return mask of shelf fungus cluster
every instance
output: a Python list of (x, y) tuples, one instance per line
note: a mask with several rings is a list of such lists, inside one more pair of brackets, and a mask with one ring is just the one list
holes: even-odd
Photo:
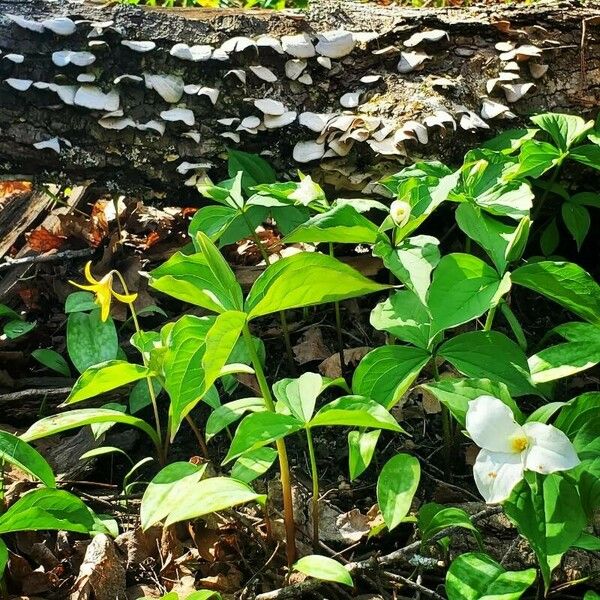
[[(536, 89), (536, 81), (545, 76), (549, 67), (541, 61), (543, 50), (531, 44), (496, 43), (498, 73), (487, 81), (478, 105), (458, 92), (462, 68), (446, 69), (452, 58), (467, 61), (474, 53), (441, 29), (416, 30), (389, 47), (372, 44), (378, 34), (337, 29), (314, 34), (262, 35), (255, 38), (235, 36), (216, 46), (198, 40), (165, 45), (159, 41), (135, 39), (112, 21), (74, 21), (66, 17), (36, 21), (13, 15), (4, 15), (17, 26), (37, 34), (52, 33), (55, 48), (47, 57), (55, 69), (53, 81), (36, 81), (23, 76), (29, 57), (15, 53), (0, 55), (0, 59), (14, 63), (3, 85), (19, 93), (53, 92), (62, 104), (90, 111), (98, 127), (118, 133), (125, 130), (185, 140), (190, 149), (187, 158), (176, 171), (190, 180), (210, 163), (200, 159), (205, 138), (223, 138), (224, 145), (249, 140), (258, 134), (286, 127), (294, 127), (292, 159), (300, 163), (345, 157), (358, 145), (383, 156), (407, 156), (410, 145), (429, 144), (432, 133), (489, 128), (488, 120), (516, 117), (508, 106)], [(35, 149), (60, 152), (69, 142), (59, 137), (34, 142)], [(404, 86), (412, 91), (416, 102), (403, 106), (393, 100), (394, 91)], [(119, 63), (118, 52), (126, 65), (138, 65), (136, 73), (114, 72)], [(72, 36), (68, 45), (65, 36)]]

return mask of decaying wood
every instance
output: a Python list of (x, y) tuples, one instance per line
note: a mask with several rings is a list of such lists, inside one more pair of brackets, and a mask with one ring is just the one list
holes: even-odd
[(28, 230), (31, 225), (50, 205), (52, 200), (48, 195), (41, 191), (32, 194), (28, 193), (19, 195), (9, 199), (0, 212), (0, 259), (6, 254), (19, 237), (21, 235)]
[[(5, 274), (0, 282), (0, 300), (5, 303), (9, 301), (30, 269), (34, 267), (36, 262), (35, 260), (19, 262), (15, 265)], [(58, 234), (61, 230), (60, 220), (59, 216), (69, 214), (72, 209), (81, 201), (88, 186), (77, 186), (71, 192), (65, 206), (58, 206), (43, 220), (42, 226), (50, 232)], [(28, 257), (37, 258), (39, 255), (33, 251), (29, 245), (25, 244), (17, 254), (15, 259), (22, 259)], [(58, 190), (52, 185), (51, 193), (55, 193)]]
[[(167, 11), (112, 4), (105, 6), (83, 2), (39, 0), (0, 0), (0, 173), (31, 173), (46, 180), (91, 178), (121, 187), (139, 186), (179, 193), (206, 171), (212, 178), (222, 176), (226, 147), (265, 152), (279, 169), (315, 170), (322, 181), (358, 192), (402, 162), (420, 157), (454, 159), (493, 132), (522, 123), (531, 112), (553, 110), (589, 115), (598, 103), (600, 92), (600, 43), (598, 37), (599, 10), (594, 3), (573, 2), (435, 10), (380, 7), (347, 1), (313, 2), (309, 13), (187, 10)], [(315, 44), (323, 31), (341, 28), (355, 33), (355, 47), (343, 58), (309, 57), (302, 73), (293, 80), (286, 76), (286, 62), (290, 71), (305, 64), (270, 47), (242, 43), (243, 51), (229, 51), (225, 60), (186, 60), (170, 54), (175, 44), (210, 45), (214, 50), (237, 36), (257, 37), (307, 33)], [(355, 116), (329, 125), (322, 137), (324, 160), (299, 163), (291, 158), (297, 141), (314, 141), (320, 135), (297, 121), (271, 130), (253, 100), (265, 98), (281, 101), (288, 112)], [(92, 53), (90, 66), (54, 65), (52, 53), (66, 50)], [(169, 96), (148, 88), (152, 75), (174, 77), (175, 86), (195, 86)], [(537, 46), (541, 51), (508, 58), (495, 46), (501, 42)], [(397, 63), (408, 58), (400, 53), (420, 52), (429, 57), (412, 71), (400, 74)], [(514, 119), (506, 112), (478, 121), (485, 98), (508, 107)], [(436, 29), (446, 31), (449, 37), (405, 46), (413, 34)], [(53, 34), (52, 18), (69, 16), (75, 23), (72, 35)], [(218, 122), (219, 118), (256, 117), (245, 130)], [(142, 54), (121, 43), (128, 40), (155, 42), (156, 47)], [(509, 66), (519, 79), (499, 82), (490, 92), (485, 87)], [(37, 22), (38, 33), (22, 27), (5, 15), (17, 15)], [(249, 67), (267, 67), (277, 79), (268, 83)], [(51, 147), (36, 150), (34, 144), (50, 141)], [(176, 107), (190, 112), (163, 115)], [(427, 138), (415, 124), (427, 124)], [(129, 74), (143, 80), (116, 79)], [(94, 109), (85, 107), (92, 94)]]

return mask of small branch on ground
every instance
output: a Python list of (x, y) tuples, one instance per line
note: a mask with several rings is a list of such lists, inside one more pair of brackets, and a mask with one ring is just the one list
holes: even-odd
[[(360, 573), (364, 571), (376, 571), (381, 567), (392, 565), (419, 551), (421, 547), (421, 540), (412, 543), (389, 554), (379, 557), (373, 556), (362, 561), (348, 563), (344, 566), (351, 574)], [(300, 583), (257, 595), (255, 600), (283, 600), (287, 598), (296, 598), (301, 597), (305, 594), (314, 590), (324, 583), (319, 580), (311, 579)], [(491, 506), (471, 516), (471, 522), (477, 523), (501, 512), (503, 507), (497, 506)], [(459, 527), (453, 526), (441, 531), (430, 539), (428, 543), (432, 543), (459, 530)], [(425, 588), (420, 590), (424, 594), (426, 589), (431, 598), (443, 598), (431, 590)], [(418, 585), (414, 582), (409, 583), (413, 586)]]

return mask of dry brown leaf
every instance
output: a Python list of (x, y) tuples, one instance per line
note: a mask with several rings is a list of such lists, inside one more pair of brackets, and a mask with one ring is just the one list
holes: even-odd
[(42, 226), (41, 226), (26, 235), (27, 241), (32, 250), (42, 253), (60, 249), (66, 241), (66, 237), (54, 234)]
[(70, 600), (126, 600), (126, 579), (125, 570), (121, 562), (111, 538), (104, 534), (97, 534), (92, 540), (88, 546), (76, 581), (71, 591)]
[(465, 455), (465, 461), (466, 465), (470, 466), (474, 466), (478, 453), (479, 455), (479, 449), (475, 444), (471, 444), (466, 448)]
[(157, 556), (158, 550), (157, 542), (161, 539), (162, 529), (160, 526), (154, 526), (145, 531), (140, 527), (130, 531), (120, 534), (115, 540), (115, 544), (119, 549), (127, 558), (127, 563), (128, 567), (138, 565), (149, 558)]
[(0, 199), (3, 199), (9, 196), (16, 194), (21, 194), (28, 193), (32, 191), (32, 183), (28, 181), (22, 181), (11, 180), (7, 181), (0, 181)]
[(422, 405), (423, 409), (426, 414), (436, 414), (441, 412), (441, 405), (438, 399), (432, 394), (426, 391), (423, 391), (422, 400)]
[(292, 348), (296, 361), (301, 365), (317, 360), (322, 361), (331, 356), (331, 350), (325, 344), (323, 340), (321, 329), (317, 327), (310, 327), (303, 335), (301, 341)]
[(237, 591), (242, 587), (243, 575), (235, 566), (229, 564), (228, 573), (219, 573), (215, 575), (210, 575), (199, 579), (198, 584), (199, 587), (224, 593), (232, 593)]
[[(337, 378), (342, 376), (342, 373), (339, 353), (336, 353), (331, 356), (319, 364), (318, 368), (320, 373), (324, 376), (332, 378)], [(358, 363), (372, 348), (367, 346), (347, 349), (343, 349), (345, 364), (354, 368)]]

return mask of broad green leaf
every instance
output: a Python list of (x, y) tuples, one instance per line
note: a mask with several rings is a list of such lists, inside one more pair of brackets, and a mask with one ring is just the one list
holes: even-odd
[(43, 418), (32, 425), (25, 433), (21, 435), (21, 439), (27, 442), (46, 437), (72, 429), (98, 423), (120, 423), (136, 427), (145, 432), (156, 445), (158, 441), (157, 435), (153, 428), (143, 420), (116, 410), (97, 408), (78, 409)]
[(0, 534), (22, 531), (59, 530), (87, 533), (94, 527), (94, 518), (93, 514), (78, 497), (66, 491), (48, 488), (31, 491), (24, 495), (0, 516)]
[(9, 557), (8, 549), (5, 542), (0, 538), (0, 577), (4, 578), (4, 574), (6, 567), (8, 563)]
[(350, 395), (341, 397), (323, 406), (315, 415), (307, 425), (311, 428), (322, 426), (342, 426), (376, 428), (404, 432), (392, 415), (380, 404), (368, 398), (356, 395)]
[(207, 590), (201, 590), (193, 592), (184, 599), (187, 600), (222, 600), (222, 596), (218, 593), (213, 591)]
[(50, 466), (43, 457), (31, 446), (16, 436), (4, 431), (0, 431), (0, 459), (4, 462), (10, 463), (26, 473), (38, 479), (48, 487), (53, 488), (56, 486), (55, 476)]
[(564, 202), (561, 207), (561, 212), (563, 220), (569, 232), (576, 243), (578, 251), (579, 251), (589, 231), (591, 223), (591, 218), (588, 210), (586, 207), (570, 202)]
[(519, 600), (536, 579), (536, 570), (532, 568), (521, 571), (506, 571), (502, 566), (487, 555), (482, 553), (465, 553), (454, 559), (446, 575), (445, 588), (449, 600)]
[(536, 476), (537, 485), (535, 490), (525, 481), (521, 482), (513, 491), (503, 506), (505, 513), (517, 528), (520, 534), (526, 538), (536, 554), (544, 582), (545, 592), (549, 589), (552, 573), (559, 564), (564, 554), (580, 536), (586, 524), (586, 518), (577, 489), (563, 474), (552, 473), (543, 478)]
[(317, 397), (329, 387), (336, 386), (347, 389), (347, 385), (342, 378), (334, 379), (327, 378), (315, 373), (308, 372), (295, 379), (284, 379), (277, 382), (273, 385), (273, 391), (275, 396), (278, 401), (277, 408), (277, 412), (289, 413), (303, 423), (307, 423), (312, 418)]
[(21, 318), (19, 314), (7, 306), (3, 304), (0, 304), (0, 318), (8, 318), (14, 320), (20, 320)]
[(95, 448), (83, 453), (79, 458), (79, 460), (86, 460), (95, 458), (111, 454), (119, 454), (126, 457), (129, 460), (131, 460), (126, 452), (120, 448), (112, 446), (103, 446)]
[(515, 339), (521, 348), (525, 351), (527, 348), (527, 340), (522, 327), (517, 317), (512, 310), (507, 302), (503, 299), (499, 304), (500, 309), (502, 314), (506, 320), (512, 332)]
[(582, 206), (586, 206), (591, 207), (600, 208), (600, 194), (592, 192), (581, 192), (570, 197), (570, 202)]
[(567, 340), (571, 342), (584, 342), (593, 344), (600, 343), (600, 327), (588, 323), (580, 322), (567, 322), (556, 327), (548, 333), (555, 333), (560, 335)]
[(371, 351), (361, 360), (354, 373), (352, 383), (352, 389), (354, 394), (366, 397), (389, 409), (396, 404), (416, 379), (421, 370), (427, 363), (431, 357), (430, 352), (414, 346), (406, 346), (395, 345), (391, 346), (383, 346)]
[(531, 373), (533, 382), (537, 384), (557, 380), (574, 374), (592, 367), (600, 362), (600, 342), (566, 342), (543, 349), (528, 359), (529, 368)]
[(43, 365), (67, 377), (71, 377), (71, 373), (68, 365), (65, 359), (57, 352), (51, 349), (36, 349), (31, 354), (31, 356)]
[(600, 146), (593, 144), (587, 144), (576, 147), (569, 152), (569, 158), (594, 169), (600, 170)]
[(446, 406), (461, 427), (465, 428), (465, 420), (469, 402), (483, 395), (489, 395), (499, 399), (510, 407), (518, 422), (523, 423), (525, 419), (518, 406), (511, 397), (506, 385), (502, 383), (488, 379), (473, 379), (445, 378), (438, 381), (422, 385), (421, 387), (436, 397), (442, 404)]
[(236, 217), (237, 210), (228, 206), (212, 205), (200, 208), (194, 215), (189, 225), (188, 230), (190, 237), (194, 240), (198, 232), (202, 232), (210, 238), (213, 242), (217, 242), (222, 234)]
[(285, 236), (291, 233), (310, 218), (310, 212), (308, 208), (303, 206), (291, 206), (278, 207), (274, 207), (270, 209), (270, 213), (272, 220), (274, 220), (277, 226), (277, 230)]
[(401, 453), (393, 457), (385, 464), (380, 473), (377, 482), (377, 499), (380, 510), (387, 528), (391, 530), (401, 523), (408, 514), (415, 494), (419, 484), (421, 471), (419, 462), (415, 457)]
[(242, 481), (248, 484), (265, 473), (277, 459), (278, 455), (277, 451), (270, 447), (262, 447), (247, 453), (239, 457), (234, 464), (230, 474), (232, 478)]
[(235, 177), (238, 172), (243, 172), (242, 183), (244, 190), (249, 191), (250, 188), (259, 184), (272, 183), (276, 181), (277, 177), (275, 172), (269, 163), (257, 154), (253, 154), (237, 150), (228, 149), (228, 173), (230, 177)]
[(243, 293), (234, 273), (222, 254), (206, 234), (198, 232), (194, 238), (194, 242), (205, 259), (207, 266), (211, 272), (213, 280), (218, 282), (225, 290), (228, 295), (227, 300), (235, 310), (241, 310), (243, 303)]
[(357, 430), (349, 432), (348, 436), (349, 460), (349, 466), (350, 480), (352, 481), (362, 474), (370, 464), (375, 451), (377, 442), (380, 436), (381, 430), (375, 429), (371, 431)]
[(91, 292), (81, 291), (71, 293), (66, 297), (64, 314), (69, 314), (75, 312), (87, 312), (98, 308), (98, 305), (95, 301), (95, 297)]
[(317, 253), (305, 252), (281, 259), (267, 267), (254, 283), (246, 299), (245, 309), (250, 319), (284, 310), (347, 299), (386, 289), (390, 287), (370, 280), (351, 267), (330, 256)]
[(376, 305), (370, 316), (370, 322), (373, 327), (379, 330), (387, 331), (397, 338), (420, 348), (427, 349), (430, 345), (431, 316), (416, 294), (409, 290), (400, 290), (392, 292), (388, 299)]
[(265, 503), (266, 495), (257, 494), (247, 485), (240, 481), (225, 477), (214, 477), (202, 480), (187, 490), (186, 495), (179, 498), (178, 502), (172, 507), (165, 521), (165, 527), (181, 521), (193, 519), (250, 502)]
[(543, 405), (530, 414), (527, 418), (527, 422), (536, 422), (547, 423), (557, 411), (558, 411), (567, 403), (563, 402), (550, 402), (550, 403)]
[(590, 551), (600, 551), (600, 538), (592, 534), (583, 531), (581, 535), (573, 544), (574, 547)]
[(600, 392), (589, 392), (576, 397), (569, 401), (561, 410), (555, 422), (555, 426), (560, 429), (572, 440), (576, 437), (578, 433), (584, 428), (587, 423), (600, 419)]
[(539, 391), (533, 386), (526, 356), (518, 345), (503, 334), (495, 331), (475, 331), (458, 335), (444, 343), (438, 350), (439, 355), (445, 358), (459, 371), (468, 377), (475, 378), (486, 378), (504, 383), (508, 388), (511, 394), (518, 396), (530, 394), (540, 395)]
[(199, 210), (190, 223), (188, 231), (196, 249), (200, 250), (196, 237), (197, 233), (201, 231), (220, 247), (235, 243), (244, 238), (248, 237), (268, 216), (269, 212), (268, 208), (261, 206), (247, 206), (242, 213), (240, 209), (227, 206), (208, 206)]
[(178, 252), (167, 261), (151, 272), (150, 285), (156, 289), (178, 299), (207, 309), (213, 312), (220, 313), (229, 310), (240, 310), (242, 301), (242, 293), (238, 283), (229, 285), (229, 281), (219, 279), (212, 270), (205, 255), (201, 253), (188, 255)]
[(585, 592), (583, 599), (584, 600), (600, 600), (600, 594), (592, 590), (589, 590)]
[(405, 239), (397, 246), (393, 248), (386, 236), (380, 237), (373, 250), (374, 255), (381, 257), (385, 265), (398, 279), (402, 283), (416, 294), (422, 303), (426, 304), (426, 297), (431, 281), (431, 272), (438, 264), (440, 260), (439, 242), (436, 238), (425, 235), (420, 235)]
[[(128, 400), (130, 414), (134, 414), (142, 410), (146, 407), (151, 405), (152, 401), (150, 394), (147, 380), (139, 380), (132, 388)], [(158, 396), (162, 389), (161, 383), (156, 378), (152, 378), (151, 383), (156, 398)]]
[(527, 140), (521, 147), (519, 157), (519, 166), (515, 173), (516, 177), (521, 178), (528, 177), (533, 179), (538, 178), (550, 169), (558, 165), (565, 158), (565, 153), (560, 150), (553, 145), (548, 143), (535, 140)]
[(186, 416), (202, 398), (202, 391), (205, 387), (205, 372), (201, 365), (205, 352), (205, 339), (216, 319), (212, 317), (198, 317), (186, 315), (176, 322), (168, 337), (168, 351), (164, 358), (163, 366), (165, 381), (165, 388), (170, 398), (170, 412), (172, 420), (172, 436), (176, 434), (182, 421)]
[(480, 545), (482, 541), (481, 536), (478, 530), (473, 524), (468, 514), (462, 509), (455, 507), (446, 507), (442, 505), (434, 503), (429, 503), (424, 505), (419, 509), (418, 518), (418, 525), (420, 530), (423, 544), (442, 531), (450, 527), (459, 527), (472, 532)]
[(141, 365), (131, 363), (119, 360), (110, 360), (88, 368), (80, 376), (75, 383), (71, 392), (63, 404), (70, 404), (89, 399), (121, 386), (146, 378), (151, 374), (148, 368)]
[(497, 272), (477, 257), (467, 254), (456, 253), (447, 255), (442, 258), (434, 273), (427, 304), (432, 316), (432, 336), (446, 329), (465, 323), (482, 315), (492, 307), (497, 300), (496, 296), (501, 287), (501, 280)]
[(525, 265), (512, 272), (511, 277), (513, 283), (520, 285), (546, 296), (591, 323), (600, 325), (600, 287), (590, 275), (576, 264), (567, 262), (544, 261)]
[(431, 184), (435, 184), (442, 178), (453, 173), (451, 169), (439, 161), (420, 161), (404, 168), (399, 172), (384, 178), (379, 183), (395, 195), (398, 196), (400, 184), (407, 180), (419, 180)]
[(3, 331), (7, 338), (12, 339), (16, 339), (19, 337), (28, 333), (34, 329), (36, 325), (36, 322), (29, 322), (19, 319), (17, 320), (11, 320), (4, 324)]
[(529, 218), (525, 217), (516, 225), (509, 225), (490, 215), (470, 203), (462, 203), (457, 208), (455, 214), (458, 225), (462, 231), (481, 246), (491, 259), (500, 274), (504, 274), (509, 261), (513, 259), (511, 255), (517, 244), (522, 248), (527, 238), (530, 224)]
[(94, 309), (91, 313), (75, 312), (69, 314), (67, 322), (67, 346), (69, 357), (77, 369), (81, 373), (93, 365), (115, 359), (119, 348), (117, 333), (114, 323), (110, 317), (105, 322), (101, 321), (99, 309)]
[(232, 441), (227, 455), (223, 461), (224, 464), (248, 452), (262, 447), (301, 429), (303, 424), (294, 417), (268, 411), (251, 413), (243, 418), (238, 427)]
[(301, 558), (292, 566), (292, 569), (314, 578), (325, 581), (333, 582), (353, 587), (354, 584), (351, 576), (347, 569), (339, 562), (329, 557), (318, 555), (309, 555)]
[(205, 371), (203, 388), (198, 393), (202, 397), (218, 378), (226, 364), (246, 322), (246, 314), (238, 311), (228, 311), (219, 315), (216, 319), (213, 325), (207, 333), (205, 340), (205, 350), (202, 360), (202, 369)]
[(374, 243), (377, 237), (378, 227), (350, 205), (346, 205), (336, 206), (323, 213), (317, 214), (295, 229), (283, 239), (283, 243), (305, 242), (320, 243), (324, 242), (351, 243)]
[(558, 229), (556, 218), (552, 218), (548, 224), (544, 229), (540, 237), (540, 247), (545, 257), (553, 254), (557, 248), (560, 242), (560, 233)]
[(145, 491), (141, 503), (140, 514), (141, 526), (145, 530), (165, 519), (171, 511), (189, 492), (202, 478), (206, 469), (206, 465), (197, 465), (187, 462), (175, 462), (164, 467), (151, 481)]
[(522, 128), (524, 129), (510, 129), (483, 143), (482, 147), (495, 151), (510, 154), (519, 149), (528, 139), (532, 139), (538, 131), (532, 128), (528, 129)]
[(531, 117), (531, 121), (540, 128), (548, 133), (558, 148), (563, 151), (567, 150), (574, 144), (581, 141), (586, 135), (589, 130), (593, 128), (594, 124), (591, 120), (586, 122), (584, 119), (578, 116), (558, 113), (545, 113)]
[(261, 412), (265, 410), (264, 398), (254, 397), (250, 397), (232, 401), (217, 408), (209, 415), (206, 425), (206, 437), (208, 441), (215, 435), (239, 419), (247, 412)]

